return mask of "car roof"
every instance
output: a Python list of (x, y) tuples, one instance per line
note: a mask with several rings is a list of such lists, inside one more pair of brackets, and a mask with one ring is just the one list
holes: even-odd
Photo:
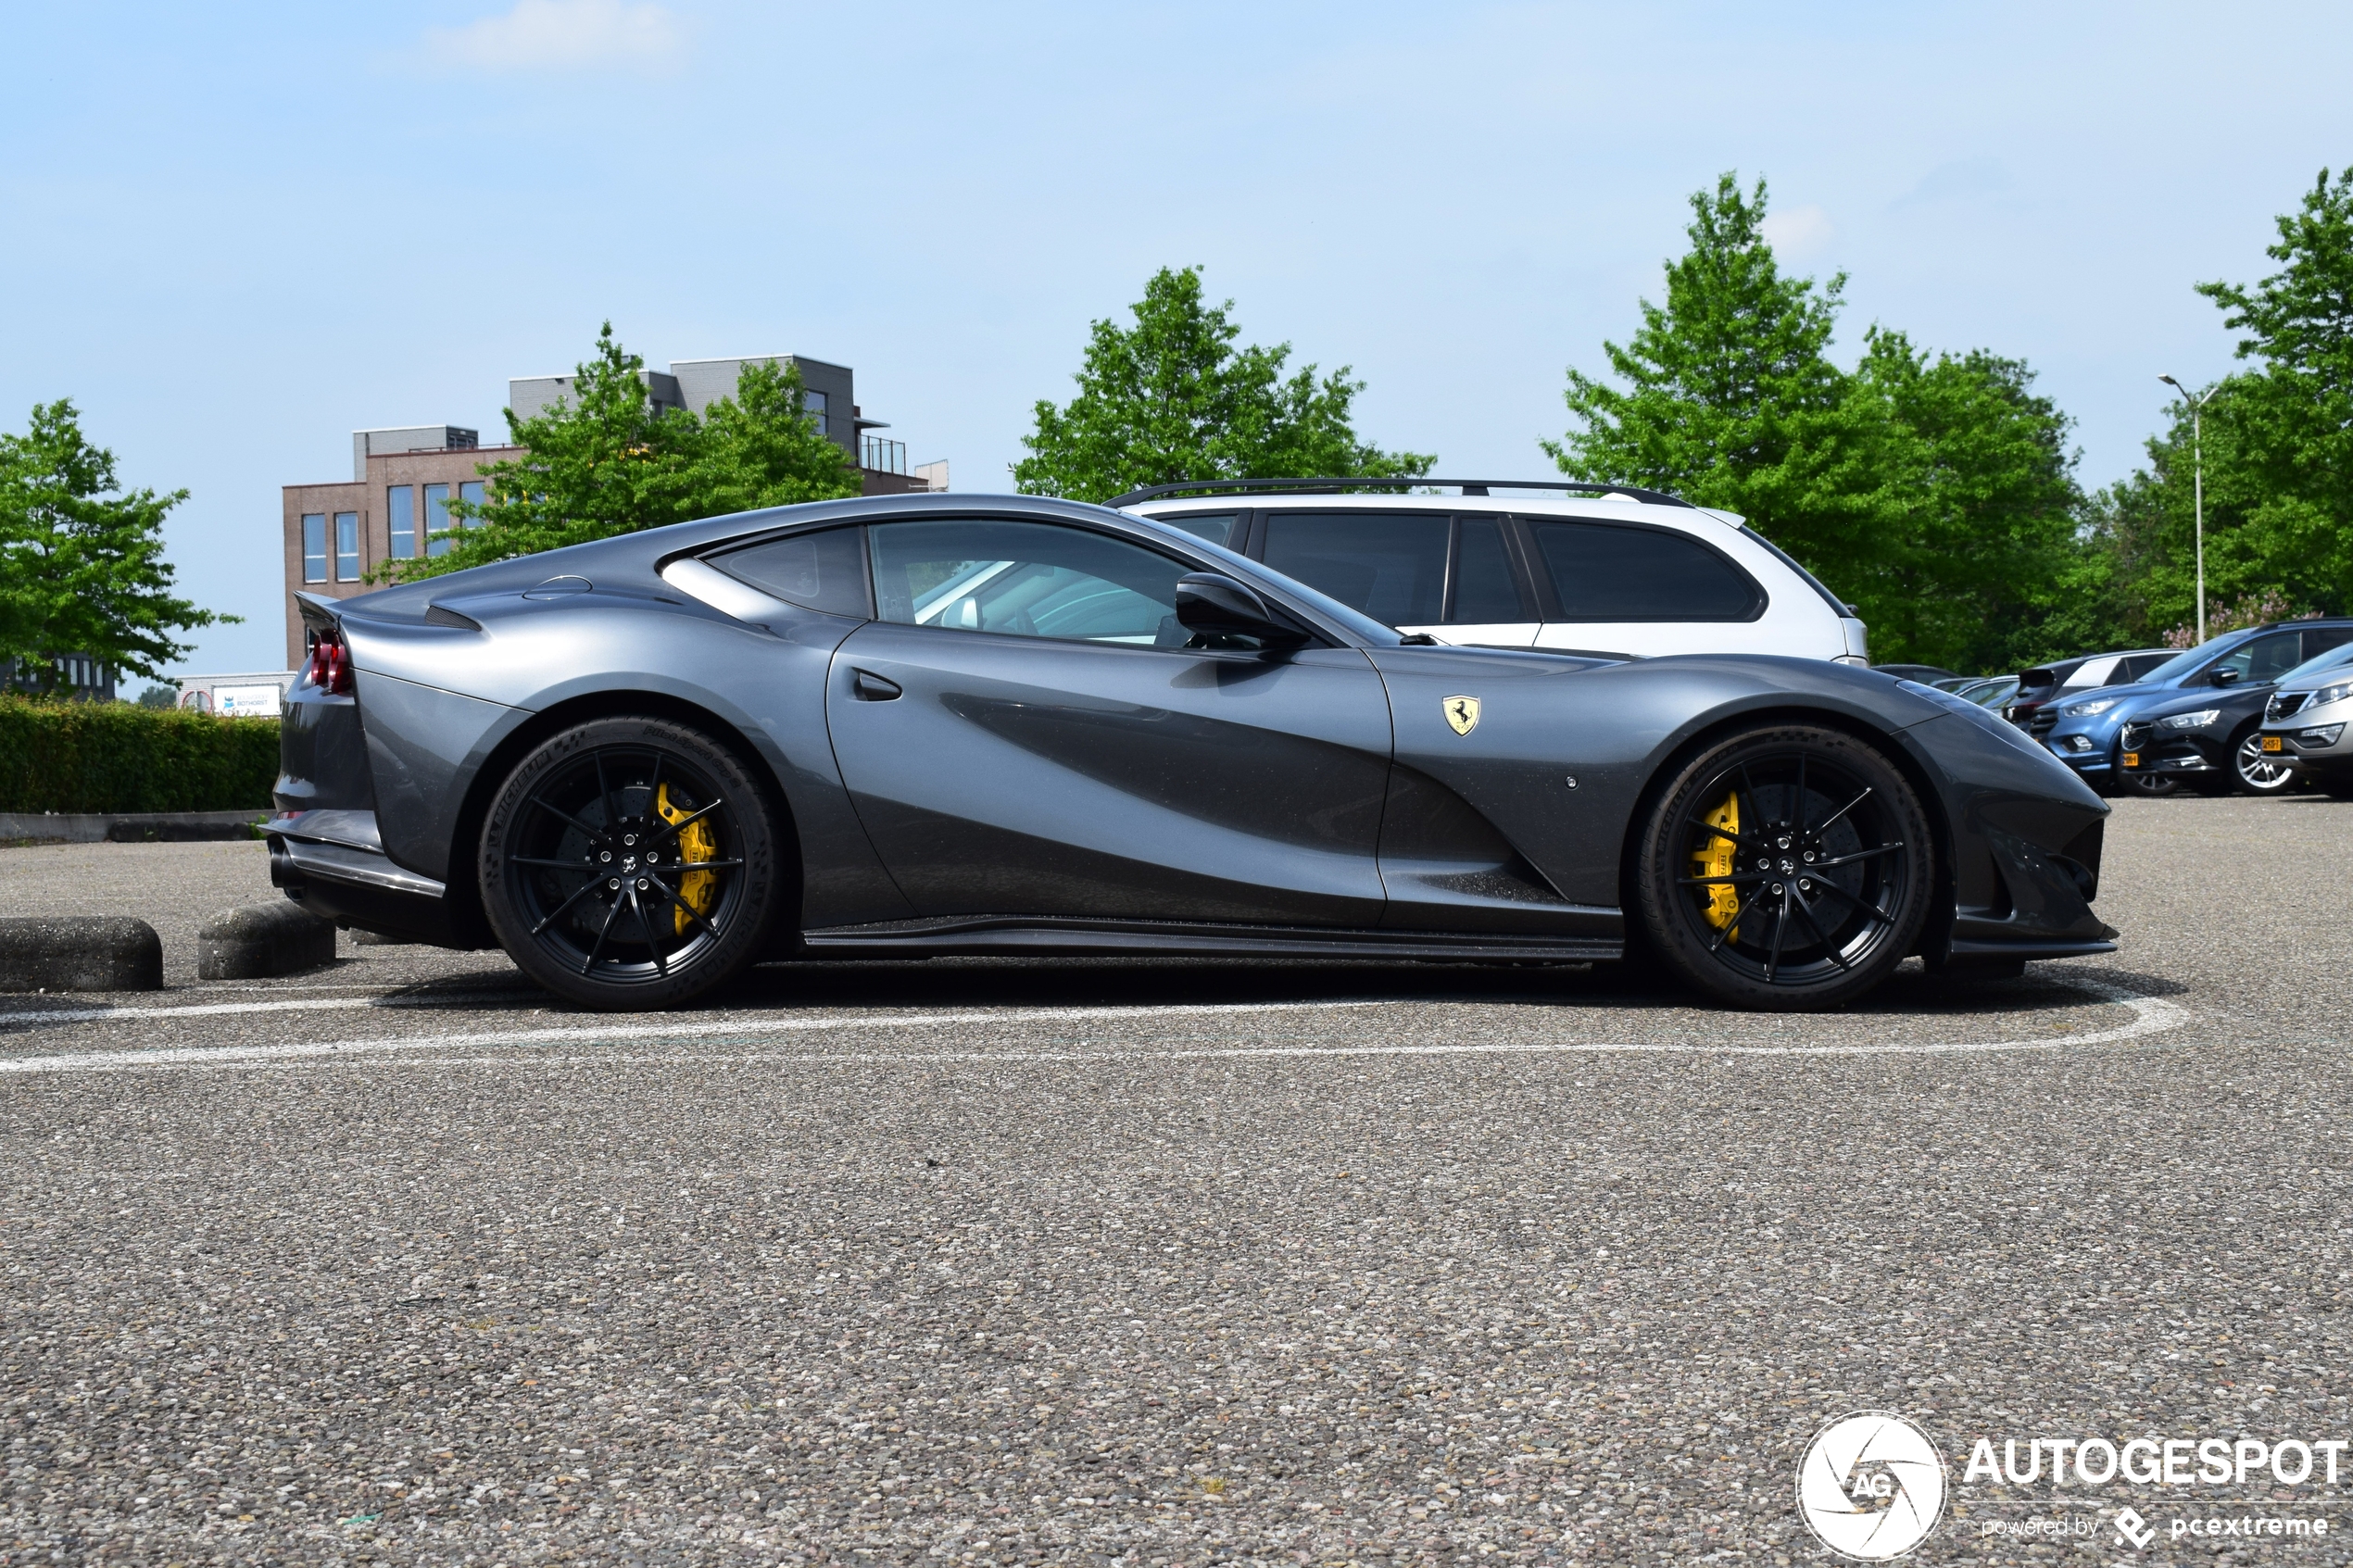
[(1597, 497), (1467, 496), (1284, 492), (1209, 496), (1163, 497), (1133, 503), (1120, 509), (1153, 518), (1197, 513), (1221, 514), (1245, 510), (1388, 511), (1512, 514), (1657, 523), (1689, 531), (1703, 521), (1736, 532), (1746, 532), (1746, 521), (1738, 514), (1710, 508)]

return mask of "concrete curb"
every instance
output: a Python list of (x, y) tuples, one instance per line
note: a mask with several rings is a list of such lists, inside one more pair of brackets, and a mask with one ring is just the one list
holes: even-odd
[(160, 989), (163, 984), (161, 946), (157, 932), (144, 921), (125, 916), (35, 917), (0, 918), (0, 991), (126, 991)]
[(165, 813), (0, 813), (0, 843), (30, 844), (223, 841), (250, 838), (252, 825), (267, 820), (271, 813), (267, 808), (248, 810)]
[(279, 900), (231, 908), (209, 918), (198, 930), (197, 977), (203, 981), (264, 978), (297, 972), (332, 963), (335, 956), (335, 926), (330, 922), (308, 912), (290, 901)]

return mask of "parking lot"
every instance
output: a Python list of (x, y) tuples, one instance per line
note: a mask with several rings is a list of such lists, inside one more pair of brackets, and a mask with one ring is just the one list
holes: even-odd
[[(1907, 970), (1862, 1010), (1827, 1018), (1717, 1012), (1584, 969), (1016, 961), (766, 967), (713, 1010), (655, 1018), (579, 1015), (528, 989), (501, 956), (346, 943), (335, 968), (278, 982), (197, 985), (192, 931), (215, 908), (271, 897), (259, 844), (0, 849), (14, 912), (137, 913), (164, 934), (170, 988), (158, 995), (0, 998), (0, 1562), (1415, 1562), (1826, 1561), (1792, 1506), (1797, 1454), (1825, 1420), (1862, 1407), (1903, 1411), (1946, 1442), (1957, 1503), (1919, 1562), (2216, 1561), (2208, 1542), (2038, 1544), (1982, 1524), (2112, 1507), (2126, 1492), (1959, 1483), (1967, 1435), (2353, 1436), (2347, 1410), (2347, 922), (2342, 847), (2353, 804), (2302, 798), (2119, 802), (2099, 909), (2123, 934), (2120, 953), (1966, 987)], [(2232, 1541), (2221, 1560), (2347, 1562), (2328, 1541)], [(2339, 1486), (2304, 1486), (2275, 1506), (2353, 1525)]]

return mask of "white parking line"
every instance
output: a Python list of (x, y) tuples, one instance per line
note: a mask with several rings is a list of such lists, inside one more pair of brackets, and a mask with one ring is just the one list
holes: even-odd
[(274, 1001), (0, 1011), (0, 1031), (13, 1024), (32, 1023), (46, 1024), (266, 1013), (299, 1010), (328, 1010), (378, 1008), (461, 1008), (494, 1001), (536, 997), (546, 1001), (547, 992), (520, 990), (473, 993), (450, 993), (409, 997), (377, 988), (374, 995), (359, 997), (316, 997)]
[[(1963, 1054), (2055, 1050), (2120, 1043), (2176, 1029), (2194, 1016), (2179, 1004), (2089, 981), (2068, 981), (2063, 988), (2132, 1010), (2133, 1020), (2112, 1029), (2009, 1041), (1737, 1046), (1692, 1042), (1605, 1042), (1566, 1040), (1501, 1040), (1425, 1045), (1262, 1046), (1189, 1048), (1125, 1047), (1050, 1051), (851, 1052), (555, 1056), (437, 1059), (422, 1065), (605, 1065), (641, 1064), (1083, 1062), (1091, 1060), (1563, 1054), (1665, 1054), (1730, 1057)], [(281, 1065), (311, 1060), (472, 1049), (694, 1039), (808, 1031), (1072, 1022), (1104, 1020), (1193, 1017), (1396, 1006), (1388, 998), (1302, 1002), (980, 1010), (933, 1013), (724, 1020), (697, 1024), (598, 1025), (253, 1046), (82, 1052), (0, 1059), (0, 1075), (173, 1068), (214, 1069)]]

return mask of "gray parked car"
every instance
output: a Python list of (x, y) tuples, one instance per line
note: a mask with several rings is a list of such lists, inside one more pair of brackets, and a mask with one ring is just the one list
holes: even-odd
[(2293, 769), (2296, 784), (2344, 797), (2353, 797), (2353, 735), (2347, 733), (2353, 722), (2353, 643), (2347, 643), (2288, 673), (2268, 698), (2257, 744), (2264, 756), (2282, 761)]
[(1815, 658), (1715, 654), (1631, 660), (1431, 646), (1182, 528), (1103, 508), (1031, 497), (935, 495), (841, 501), (708, 520), (528, 557), (346, 599), (300, 598), (312, 654), (288, 705), (271, 843), (273, 877), (308, 908), (352, 925), (504, 950), (547, 988), (593, 1008), (680, 1005), (762, 959), (1114, 953), (1460, 960), (1617, 960), (1632, 945), (1719, 1000), (1760, 1009), (1831, 1007), (1863, 995), (1914, 952), (1940, 970), (2015, 972), (2025, 960), (2110, 951), (2113, 934), (2094, 913), (2106, 806), (2044, 750), (1981, 708), (1882, 674)]

